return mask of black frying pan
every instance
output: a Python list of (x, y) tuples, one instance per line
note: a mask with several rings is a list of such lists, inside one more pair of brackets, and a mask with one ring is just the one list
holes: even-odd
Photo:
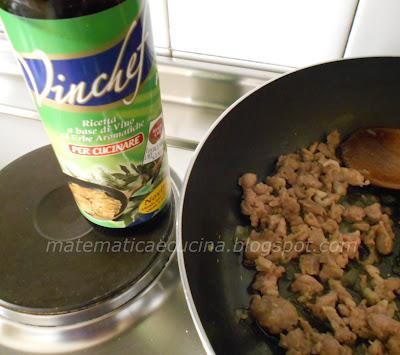
[[(310, 67), (284, 76), (264, 86), (240, 101), (224, 115), (197, 151), (197, 156), (186, 182), (180, 220), (183, 246), (190, 242), (218, 241), (221, 237), (232, 247), (235, 227), (249, 222), (241, 216), (239, 207), (242, 192), (237, 185), (237, 179), (242, 173), (251, 171), (263, 178), (272, 172), (278, 156), (308, 145), (321, 138), (331, 130), (338, 129), (344, 138), (358, 128), (382, 126), (389, 127), (400, 127), (400, 58), (370, 58), (339, 61)], [(237, 322), (237, 310), (248, 306), (250, 295), (248, 290), (255, 272), (242, 267), (242, 255), (229, 252), (206, 251), (198, 253), (180, 252), (180, 266), (190, 308), (206, 349), (210, 354), (214, 351), (218, 354), (264, 354), (279, 353), (276, 340), (270, 338), (250, 322)]]

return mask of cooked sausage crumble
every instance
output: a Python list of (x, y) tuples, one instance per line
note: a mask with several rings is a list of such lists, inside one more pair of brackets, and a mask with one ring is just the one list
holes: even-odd
[[(280, 345), (291, 355), (324, 354), (352, 354), (357, 344), (364, 342), (364, 353), (370, 355), (377, 354), (400, 354), (400, 323), (394, 317), (397, 308), (395, 300), (400, 291), (400, 278), (383, 278), (375, 264), (383, 257), (392, 253), (394, 237), (390, 212), (379, 203), (372, 201), (369, 205), (352, 204), (345, 200), (350, 186), (362, 187), (370, 183), (360, 171), (344, 167), (336, 152), (341, 139), (337, 130), (328, 135), (326, 143), (317, 142), (295, 153), (282, 156), (278, 159), (275, 174), (260, 182), (255, 174), (247, 173), (240, 177), (239, 184), (243, 190), (241, 212), (249, 217), (252, 229), (246, 241), (245, 264), (254, 266), (257, 272), (252, 286), (256, 293), (253, 297), (250, 306), (250, 312), (257, 322), (270, 333), (280, 336)], [(321, 322), (327, 322), (330, 330), (323, 333), (313, 328), (291, 300), (284, 298), (280, 293), (278, 281), (286, 275), (288, 266), (296, 262), (297, 270), (291, 279), (290, 291), (296, 295), (295, 301)], [(349, 292), (346, 281), (355, 272), (354, 265), (360, 270), (355, 276), (359, 285), (359, 298), (355, 297), (354, 292)], [(368, 249), (367, 257), (360, 257), (361, 248)], [(289, 243), (291, 248), (283, 247)]]

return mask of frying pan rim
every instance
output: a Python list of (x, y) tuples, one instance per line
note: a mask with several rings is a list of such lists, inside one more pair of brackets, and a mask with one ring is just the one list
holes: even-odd
[(316, 67), (332, 64), (345, 61), (356, 61), (395, 58), (400, 58), (399, 56), (372, 56), (370, 57), (360, 57), (342, 58), (337, 60), (327, 61), (296, 69), (280, 75), (261, 84), (239, 98), (228, 107), (216, 120), (209, 128), (202, 138), (195, 150), (191, 159), (183, 181), (180, 198), (176, 224), (177, 252), (178, 265), (185, 298), (186, 302), (194, 324), (202, 344), (207, 354), (212, 355), (216, 354), (206, 333), (203, 325), (198, 313), (192, 294), (187, 275), (186, 270), (183, 249), (182, 226), (183, 208), (186, 195), (186, 191), (195, 162), (203, 147), (214, 130), (229, 113), (237, 106), (251, 95), (266, 86), (289, 75)]
[(176, 222), (177, 255), (179, 270), (185, 298), (186, 302), (194, 324), (203, 346), (208, 355), (215, 355), (215, 352), (209, 340), (199, 316), (194, 302), (186, 272), (183, 250), (182, 243), (182, 222), (184, 202), (187, 186), (190, 178), (191, 172), (199, 154), (211, 133), (228, 114), (231, 111), (239, 104), (252, 94), (272, 82), (292, 73), (302, 69), (298, 69), (278, 76), (261, 84), (239, 98), (228, 107), (216, 120), (209, 128), (196, 148), (192, 157), (185, 175), (181, 192), (181, 198), (179, 203), (177, 223)]

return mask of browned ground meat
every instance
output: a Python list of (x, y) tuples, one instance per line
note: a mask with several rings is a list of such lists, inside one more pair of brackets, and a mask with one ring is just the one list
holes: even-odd
[(365, 213), (364, 209), (358, 206), (350, 206), (346, 208), (343, 214), (344, 219), (350, 222), (360, 222), (364, 219), (365, 215)]
[(313, 349), (313, 354), (330, 355), (348, 355), (352, 354), (352, 350), (348, 346), (344, 346), (339, 343), (332, 335), (328, 334), (319, 334), (318, 338), (317, 336), (318, 341)]
[(348, 346), (342, 345), (329, 333), (320, 333), (311, 327), (309, 323), (300, 317), (299, 322), (300, 327), (293, 329), (286, 335), (281, 334), (280, 346), (288, 349), (287, 354), (300, 355), (318, 354), (329, 355), (350, 355), (352, 352)]
[(269, 295), (279, 296), (278, 285), (277, 283), (279, 279), (285, 271), (284, 267), (277, 266), (271, 261), (260, 256), (260, 257), (256, 259), (256, 267), (257, 271), (259, 271), (253, 284), (253, 288), (261, 292), (262, 294)]
[(367, 217), (373, 222), (379, 222), (380, 218), (381, 220), (382, 214), (381, 207), (379, 203), (375, 203), (369, 206), (364, 209), (365, 212)]
[(320, 264), (320, 259), (319, 255), (308, 254), (304, 254), (300, 256), (300, 268), (302, 273), (312, 275), (317, 275), (319, 274)]
[(323, 266), (319, 275), (322, 281), (327, 281), (331, 279), (339, 279), (343, 276), (344, 272), (342, 268), (338, 264), (334, 254), (328, 253), (323, 253), (325, 254), (321, 254), (321, 259), (320, 259)]
[(311, 354), (312, 349), (313, 347), (313, 343), (309, 336), (300, 328), (296, 328), (290, 331), (289, 331), (287, 335), (281, 335), (280, 346), (285, 348), (290, 349), (286, 354), (293, 355)]
[(347, 326), (345, 320), (340, 317), (335, 308), (331, 307), (322, 307), (323, 312), (324, 312), (326, 317), (329, 321), (335, 333), (335, 338), (340, 342), (346, 344), (353, 344), (357, 338), (356, 334), (353, 333)]
[(367, 322), (375, 336), (380, 339), (388, 339), (389, 337), (394, 335), (399, 336), (400, 334), (400, 323), (387, 315), (381, 314), (372, 313), (367, 316)]
[(386, 345), (389, 355), (395, 355), (400, 354), (400, 336), (396, 335), (392, 335), (387, 341)]
[(332, 291), (322, 296), (317, 298), (315, 303), (314, 304), (310, 303), (308, 306), (311, 310), (315, 316), (322, 320), (323, 320), (327, 319), (325, 314), (323, 310), (323, 307), (335, 307), (338, 300), (338, 297), (336, 292)]
[(387, 255), (391, 253), (393, 248), (393, 236), (382, 221), (381, 221), (376, 228), (376, 232), (375, 230), (376, 236), (376, 247), (379, 253), (383, 255)]
[(378, 340), (374, 340), (368, 348), (366, 352), (366, 355), (385, 355), (386, 352), (383, 344)]
[(336, 292), (340, 301), (340, 302), (344, 304), (350, 308), (354, 308), (356, 305), (351, 295), (342, 284), (340, 281), (334, 280), (329, 280), (329, 285), (332, 290)]
[(321, 283), (311, 276), (310, 275), (296, 274), (295, 277), (295, 281), (291, 284), (291, 288), (293, 292), (296, 292), (301, 294), (302, 296), (302, 300), (307, 300), (311, 298), (314, 294), (318, 294), (322, 292), (324, 288)]
[[(392, 253), (394, 237), (392, 228), (391, 211), (376, 202), (362, 205), (343, 202), (350, 186), (363, 186), (370, 184), (361, 172), (343, 166), (336, 153), (340, 140), (339, 133), (335, 131), (328, 135), (326, 144), (317, 142), (295, 153), (280, 156), (276, 166), (276, 173), (262, 181), (253, 173), (244, 174), (238, 181), (244, 192), (241, 207), (242, 213), (248, 217), (253, 228), (246, 242), (245, 264), (255, 266), (257, 273), (252, 288), (258, 293), (253, 298), (250, 307), (251, 313), (261, 326), (273, 334), (280, 334), (280, 344), (290, 355), (327, 354), (351, 354), (353, 345), (360, 339), (370, 340), (366, 353), (370, 355), (389, 354), (400, 354), (400, 323), (393, 318), (396, 310), (395, 298), (400, 292), (400, 278), (383, 278), (374, 264), (383, 256)], [(289, 288), (297, 297), (299, 302), (316, 317), (330, 325), (331, 332), (321, 333), (311, 327), (304, 319), (300, 318), (294, 305), (280, 294), (279, 279), (283, 277), (289, 262), (297, 262), (301, 273), (296, 273)], [(357, 302), (341, 281), (351, 262), (358, 262), (362, 270), (359, 276), (362, 301)], [(369, 249), (369, 257), (360, 262), (359, 249), (362, 243)], [(272, 246), (289, 244), (293, 247), (275, 250)], [(342, 225), (347, 225), (347, 232), (342, 231)]]
[(376, 303), (383, 300), (391, 301), (395, 299), (397, 293), (400, 293), (400, 278), (393, 278), (383, 279), (380, 275), (379, 269), (372, 265), (366, 265), (365, 268), (369, 275), (371, 279), (371, 283), (373, 288), (371, 291), (371, 295), (373, 295), (376, 302), (372, 301), (367, 297), (366, 298), (372, 303)]
[(280, 334), (282, 331), (291, 329), (298, 323), (298, 316), (296, 308), (288, 301), (281, 297), (265, 295), (261, 297), (257, 295), (253, 299), (251, 305), (251, 312), (261, 325), (273, 334)]
[(368, 324), (367, 319), (367, 313), (365, 305), (362, 304), (352, 309), (349, 317), (347, 320), (347, 322), (354, 333), (356, 333), (359, 337), (367, 339), (371, 337), (372, 337), (372, 332)]

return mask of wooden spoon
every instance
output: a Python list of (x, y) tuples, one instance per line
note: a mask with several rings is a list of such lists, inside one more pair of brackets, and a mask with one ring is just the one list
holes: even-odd
[(342, 155), (345, 162), (349, 167), (354, 168), (361, 171), (365, 171), (367, 177), (373, 185), (387, 188), (400, 189), (400, 129), (392, 128), (375, 128), (371, 129), (363, 129), (356, 132), (342, 145)]

